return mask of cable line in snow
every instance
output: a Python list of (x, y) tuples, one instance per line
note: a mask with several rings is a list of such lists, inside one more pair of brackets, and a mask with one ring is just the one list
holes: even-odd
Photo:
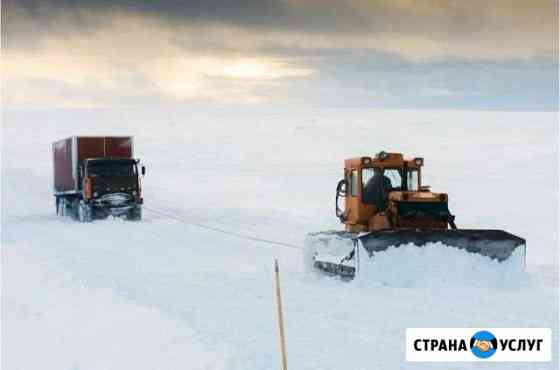
[(226, 230), (211, 226), (199, 223), (188, 221), (177, 216), (172, 214), (144, 206), (143, 209), (159, 215), (161, 216), (168, 217), (184, 224), (185, 224), (216, 232), (235, 237), (242, 239), (249, 240), (262, 243), (267, 244), (274, 246), (283, 247), (301, 250), (304, 248), (301, 246), (284, 242), (267, 239), (262, 238)]

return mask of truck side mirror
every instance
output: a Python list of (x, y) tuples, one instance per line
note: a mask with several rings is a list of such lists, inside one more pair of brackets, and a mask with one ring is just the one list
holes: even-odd
[(144, 176), (146, 173), (146, 167), (144, 166), (142, 166), (141, 169), (142, 176)]

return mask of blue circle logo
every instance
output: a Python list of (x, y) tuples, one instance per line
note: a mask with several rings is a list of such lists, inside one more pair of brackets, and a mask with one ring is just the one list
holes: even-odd
[(497, 346), (497, 340), (495, 336), (491, 332), (487, 331), (479, 331), (473, 335), (470, 341), (470, 347), (471, 351), (475, 356), (479, 358), (486, 359), (492, 356), (496, 352)]

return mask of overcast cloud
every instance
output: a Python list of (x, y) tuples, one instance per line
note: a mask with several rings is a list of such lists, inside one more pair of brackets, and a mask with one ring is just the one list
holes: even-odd
[(556, 1), (485, 1), (403, 0), (381, 1), (344, 0), (163, 1), (153, 2), (122, 1), (3, 1), (2, 22), (4, 100), (8, 107), (108, 107), (166, 103), (209, 102), (235, 104), (307, 104), (337, 106), (367, 106), (396, 108), (553, 109), (558, 109), (558, 10)]

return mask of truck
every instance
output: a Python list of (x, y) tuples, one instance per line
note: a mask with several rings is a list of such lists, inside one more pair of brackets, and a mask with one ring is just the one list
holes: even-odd
[(141, 181), (146, 172), (145, 166), (139, 166), (139, 160), (133, 157), (134, 142), (132, 136), (72, 136), (55, 142), (52, 146), (53, 153), (54, 189), (56, 212), (59, 216), (70, 216), (82, 222), (90, 222), (96, 219), (103, 219), (109, 216), (119, 217), (135, 221), (141, 220), (143, 200), (142, 194)]

